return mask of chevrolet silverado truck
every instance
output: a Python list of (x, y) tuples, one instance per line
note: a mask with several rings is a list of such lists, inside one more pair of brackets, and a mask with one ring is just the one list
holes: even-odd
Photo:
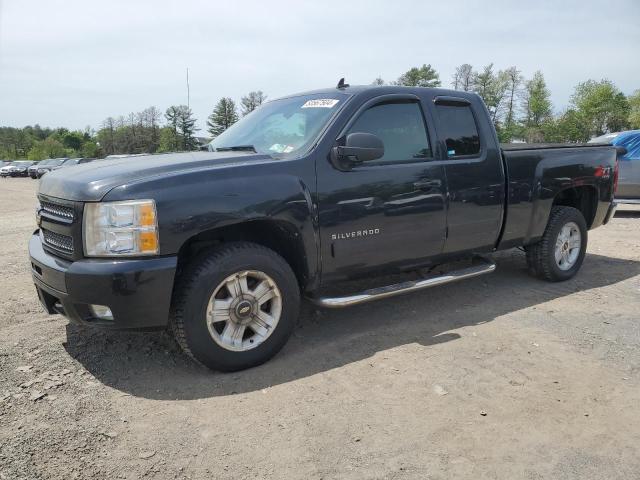
[[(282, 348), (296, 324), (302, 296), (325, 308), (345, 307), (492, 272), (496, 266), (487, 255), (497, 250), (524, 247), (530, 273), (549, 281), (566, 281), (578, 272), (585, 256), (588, 230), (606, 224), (615, 212), (614, 195), (618, 170), (616, 147), (601, 145), (533, 145), (501, 146), (482, 98), (472, 93), (440, 89), (387, 86), (350, 87), (342, 82), (335, 88), (294, 95), (265, 103), (210, 142), (208, 151), (151, 155), (92, 163), (50, 173), (42, 178), (38, 191), (37, 229), (28, 242), (33, 276), (40, 301), (49, 313), (59, 313), (82, 325), (124, 329), (169, 328), (185, 352), (209, 368), (229, 372), (263, 363)], [(423, 272), (414, 279), (354, 292), (339, 289), (353, 278), (388, 278), (392, 272)], [(458, 263), (458, 267), (433, 275), (434, 269)]]

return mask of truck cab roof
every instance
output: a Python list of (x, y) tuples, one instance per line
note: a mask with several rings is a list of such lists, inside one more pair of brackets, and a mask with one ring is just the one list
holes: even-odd
[(327, 88), (307, 91), (285, 96), (279, 98), (292, 98), (300, 96), (324, 94), (329, 94), (334, 95), (340, 93), (346, 96), (362, 96), (360, 95), (373, 96), (391, 94), (412, 94), (418, 96), (427, 92), (443, 96), (450, 96), (470, 100), (479, 98), (477, 93), (436, 87), (427, 87), (388, 85), (349, 85), (341, 88)]

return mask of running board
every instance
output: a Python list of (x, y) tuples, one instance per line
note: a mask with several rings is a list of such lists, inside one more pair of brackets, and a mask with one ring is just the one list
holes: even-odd
[(480, 257), (482, 264), (469, 267), (449, 272), (439, 276), (426, 279), (410, 281), (390, 285), (371, 289), (352, 295), (340, 297), (309, 297), (310, 301), (317, 306), (327, 308), (340, 308), (359, 304), (425, 289), (458, 281), (464, 279), (470, 278), (493, 272), (496, 268), (496, 264), (492, 261), (488, 259)]

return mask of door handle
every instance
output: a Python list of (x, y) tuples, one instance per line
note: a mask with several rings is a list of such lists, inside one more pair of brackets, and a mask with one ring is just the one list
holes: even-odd
[(441, 180), (437, 179), (423, 179), (413, 183), (414, 188), (422, 190), (427, 190), (435, 188), (441, 187), (442, 183)]

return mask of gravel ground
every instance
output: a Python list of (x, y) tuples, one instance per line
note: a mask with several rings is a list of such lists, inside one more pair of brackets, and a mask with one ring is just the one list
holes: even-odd
[(64, 317), (44, 315), (31, 284), (26, 242), (33, 229), (36, 180), (0, 179), (0, 240), (5, 252), (0, 257), (2, 305), (0, 311), (0, 479), (142, 478), (403, 479), (543, 479), (640, 479), (640, 210), (625, 209), (607, 226), (590, 232), (589, 251), (582, 270), (574, 280), (554, 285), (528, 277), (523, 254), (517, 250), (497, 254), (497, 273), (420, 293), (338, 311), (316, 311), (306, 305), (292, 340), (276, 358), (261, 367), (234, 374), (211, 373), (189, 362), (165, 333), (124, 333), (82, 329), (68, 324)]

